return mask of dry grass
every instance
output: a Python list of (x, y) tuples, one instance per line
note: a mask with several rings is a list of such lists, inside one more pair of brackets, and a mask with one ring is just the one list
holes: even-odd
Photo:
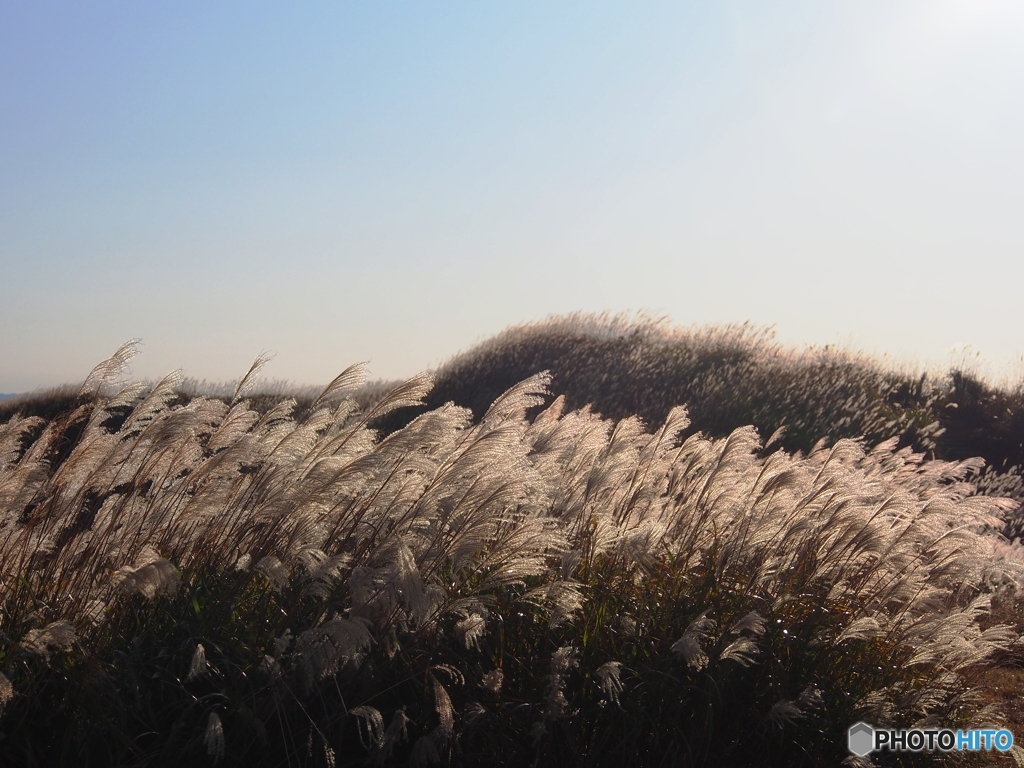
[(153, 386), (112, 387), (130, 348), (94, 371), (76, 396), (79, 407), (54, 418), (12, 418), (0, 427), (0, 724), (6, 757), (16, 765), (336, 765), (449, 763), (459, 765), (816, 765), (843, 760), (845, 728), (857, 717), (881, 724), (987, 725), (1005, 720), (980, 692), (1000, 662), (1020, 651), (1016, 596), (1024, 570), (991, 533), (1011, 505), (997, 498), (972, 495), (977, 462), (934, 461), (891, 440), (871, 448), (847, 439), (803, 454), (768, 450), (750, 427), (718, 439), (690, 433), (687, 412), (676, 408), (650, 430), (636, 417), (612, 421), (549, 399), (546, 375), (530, 377), (498, 397), (476, 421), (469, 410), (444, 404), (383, 438), (370, 426), (427, 396), (431, 379), (417, 376), (364, 410), (351, 398), (363, 378), (353, 366), (311, 401), (299, 421), (286, 401), (261, 414), (246, 401), (244, 379), (230, 400), (180, 396), (173, 376)]

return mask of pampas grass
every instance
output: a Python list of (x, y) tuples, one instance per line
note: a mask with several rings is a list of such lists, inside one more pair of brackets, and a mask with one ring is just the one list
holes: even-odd
[(861, 718), (882, 726), (1000, 724), (1001, 715), (979, 696), (978, 684), (997, 662), (1019, 652), (1020, 619), (1014, 607), (1024, 568), (994, 533), (1013, 503), (974, 492), (979, 461), (937, 461), (893, 439), (878, 443), (844, 439), (800, 453), (768, 448), (750, 426), (716, 437), (692, 430), (688, 410), (673, 407), (655, 424), (635, 416), (614, 420), (550, 395), (551, 377), (541, 372), (513, 385), (478, 414), (450, 403), (425, 411), (396, 432), (376, 429), (389, 415), (422, 402), (431, 390), (430, 376), (416, 377), (365, 406), (355, 400), (364, 370), (354, 365), (311, 399), (300, 419), (289, 400), (257, 412), (239, 386), (228, 401), (200, 395), (181, 397), (175, 374), (151, 386), (119, 385), (124, 349), (91, 374), (74, 409), (53, 418), (12, 418), (0, 426), (0, 726), (4, 756), (15, 765), (736, 765), (817, 765), (845, 758), (845, 727)]

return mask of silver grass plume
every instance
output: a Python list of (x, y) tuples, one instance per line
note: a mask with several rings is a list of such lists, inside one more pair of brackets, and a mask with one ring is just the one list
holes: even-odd
[(410, 618), (415, 625), (422, 625), (432, 612), (432, 607), (427, 588), (423, 581), (412, 550), (402, 539), (397, 539), (393, 542), (394, 552), (392, 566), (394, 576), (392, 583), (398, 591), (401, 600)]
[(78, 393), (79, 397), (93, 396), (102, 392), (105, 387), (113, 386), (127, 372), (129, 361), (138, 354), (138, 346), (141, 339), (132, 339), (119, 347), (110, 358), (98, 364), (87, 376)]
[(705, 613), (692, 621), (682, 635), (671, 647), (672, 652), (682, 657), (688, 665), (698, 671), (706, 667), (709, 661), (707, 654), (704, 650), (703, 645), (708, 639), (717, 625), (716, 621), (707, 617)]
[(499, 396), (492, 404), (483, 417), (481, 423), (486, 426), (508, 420), (522, 418), (529, 408), (543, 404), (550, 393), (549, 389), (552, 378), (550, 372), (545, 371), (536, 374), (518, 383)]
[(239, 382), (232, 396), (230, 405), (234, 406), (255, 384), (261, 371), (273, 356), (265, 352), (261, 352), (255, 359), (247, 372)]
[(455, 635), (467, 650), (471, 648), (478, 650), (480, 649), (480, 640), (486, 635), (486, 620), (481, 614), (473, 613), (456, 623), (455, 628)]
[(327, 386), (314, 400), (308, 409), (313, 413), (321, 404), (328, 404), (335, 400), (346, 396), (365, 382), (366, 374), (366, 363), (356, 363), (347, 368), (333, 380)]
[(447, 691), (434, 674), (428, 673), (434, 696), (434, 706), (439, 719), (441, 731), (446, 738), (450, 739), (454, 732), (454, 709), (449, 695)]
[(744, 667), (753, 665), (756, 661), (756, 657), (760, 654), (760, 650), (756, 642), (748, 637), (739, 637), (723, 649), (718, 658), (720, 662), (728, 660), (736, 663)]
[(48, 661), (53, 650), (69, 650), (78, 638), (74, 627), (69, 621), (61, 620), (51, 623), (42, 628), (32, 629), (21, 639), (20, 646), (30, 653), (41, 656)]
[(357, 658), (359, 654), (371, 645), (372, 639), (365, 621), (358, 618), (350, 619), (337, 617), (302, 633), (295, 640), (295, 651), (299, 656), (301, 669), (308, 686), (335, 673), (346, 663)]
[(384, 739), (384, 733), (383, 718), (379, 710), (371, 706), (361, 705), (348, 710), (349, 714), (357, 719), (359, 738), (365, 750), (372, 751), (381, 747)]
[(802, 691), (797, 703), (800, 708), (805, 712), (812, 711), (820, 708), (824, 703), (824, 699), (821, 691), (817, 686), (809, 685)]
[(45, 420), (40, 417), (24, 418), (17, 414), (5, 423), (0, 424), (0, 483), (2, 483), (5, 471), (16, 463), (23, 452), (22, 443), (31, 432), (45, 424)]
[(245, 403), (238, 403), (232, 406), (215, 431), (210, 437), (207, 444), (207, 449), (214, 453), (236, 445), (249, 434), (250, 430), (256, 425), (260, 418), (258, 413), (249, 409)]
[(471, 700), (466, 703), (462, 713), (462, 721), (464, 725), (464, 732), (472, 729), (478, 724), (479, 718), (487, 714), (487, 710), (480, 702)]
[(744, 632), (748, 632), (755, 637), (760, 637), (764, 635), (766, 624), (765, 619), (756, 612), (752, 611), (747, 614), (735, 623), (729, 630), (730, 634), (740, 634)]
[(884, 636), (885, 632), (877, 619), (873, 616), (864, 616), (848, 624), (837, 637), (835, 641), (837, 645), (846, 641), (863, 640), (869, 640), (877, 637)]
[(325, 735), (320, 731), (319, 736), (320, 743), (324, 754), (325, 762), (328, 768), (335, 768), (336, 764), (336, 756)]
[(207, 674), (208, 670), (208, 665), (206, 657), (205, 649), (202, 643), (197, 643), (186, 678), (187, 681), (192, 681)]
[(5, 705), (11, 701), (15, 692), (13, 686), (8, 678), (0, 671), (0, 712), (1, 714)]
[(288, 569), (278, 558), (272, 555), (267, 555), (260, 560), (256, 565), (256, 570), (260, 572), (268, 581), (273, 589), (278, 592), (282, 591), (289, 584), (290, 576)]
[(216, 712), (211, 712), (208, 718), (204, 736), (204, 743), (208, 755), (212, 757), (215, 764), (219, 762), (225, 755), (225, 740), (223, 726), (221, 719)]
[(180, 576), (174, 565), (164, 558), (158, 558), (135, 567), (127, 566), (120, 568), (114, 575), (113, 580), (123, 594), (140, 594), (150, 599), (162, 595), (172, 595), (180, 585)]
[(292, 633), (291, 629), (286, 629), (283, 634), (276, 638), (274, 642), (274, 651), (275, 655), (279, 656), (283, 654), (291, 648), (295, 640)]
[(348, 552), (328, 557), (321, 549), (310, 548), (301, 552), (299, 558), (307, 572), (308, 583), (303, 587), (302, 594), (321, 599), (325, 599), (329, 594), (333, 582), (341, 576), (342, 572), (350, 567), (353, 558)]
[(173, 371), (166, 376), (152, 388), (142, 401), (133, 408), (118, 434), (123, 439), (138, 433), (154, 422), (167, 408), (169, 402), (177, 396), (177, 388), (183, 379), (180, 371)]
[(549, 614), (549, 626), (555, 628), (571, 618), (578, 611), (582, 608), (585, 600), (580, 584), (568, 581), (558, 580), (548, 583), (527, 592), (521, 599), (525, 602), (534, 604), (547, 610)]
[(420, 405), (433, 386), (433, 376), (427, 373), (421, 373), (409, 379), (390, 392), (369, 410), (362, 420), (363, 424), (370, 422), (400, 408)]
[(804, 713), (795, 701), (787, 700), (780, 700), (773, 705), (765, 717), (766, 722), (774, 728), (781, 729), (788, 725), (793, 724), (804, 717)]
[(564, 679), (569, 670), (577, 666), (576, 649), (571, 646), (564, 646), (559, 648), (552, 654), (550, 668), (550, 681), (546, 701), (545, 713), (547, 718), (558, 718), (565, 717), (570, 715), (569, 703), (564, 693)]
[(504, 674), (501, 668), (497, 668), (484, 674), (481, 681), (481, 687), (495, 695), (500, 694), (504, 679)]
[(602, 691), (614, 704), (619, 705), (620, 701), (620, 695), (623, 689), (620, 678), (622, 663), (615, 661), (609, 661), (597, 669), (595, 673)]
[[(54, 443), (58, 438), (58, 431), (52, 423), (46, 426), (41, 434), (22, 455), (16, 464), (0, 472), (0, 528), (7, 528), (11, 526), (19, 513), (26, 508), (45, 491), (50, 472), (49, 455)], [(4, 561), (0, 558), (0, 568)]]
[(268, 680), (274, 681), (280, 679), (282, 673), (281, 666), (273, 656), (266, 653), (257, 668), (258, 673)]
[(622, 614), (614, 621), (614, 625), (618, 631), (627, 637), (634, 637), (638, 635), (638, 623), (634, 618), (626, 614)]

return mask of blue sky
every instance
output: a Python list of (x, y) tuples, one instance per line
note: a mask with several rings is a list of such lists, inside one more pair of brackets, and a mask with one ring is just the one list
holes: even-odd
[(575, 310), (650, 310), (684, 324), (747, 321), (775, 326), (782, 341), (795, 344), (839, 343), (924, 364), (942, 365), (970, 344), (995, 372), (1021, 370), (1024, 260), (1024, 6), (1016, 0), (801, 2), (770, 3), (324, 3), (6, 3), (0, 7), (0, 393), (80, 379), (127, 338), (144, 339), (134, 374), (154, 378), (176, 367), (197, 378), (234, 379), (263, 349), (277, 353), (267, 375), (318, 384), (359, 359), (381, 377), (411, 376), (511, 324)]

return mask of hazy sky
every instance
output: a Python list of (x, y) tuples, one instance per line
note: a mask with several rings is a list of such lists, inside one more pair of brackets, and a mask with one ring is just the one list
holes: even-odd
[(237, 378), (262, 349), (277, 353), (267, 376), (324, 383), (351, 362), (366, 359), (377, 376), (398, 378), (431, 366), (511, 324), (574, 310), (650, 309), (682, 324), (745, 321), (774, 325), (786, 343), (842, 343), (942, 364), (953, 348), (971, 345), (999, 368), (1011, 368), (1024, 352), (1024, 6), (1019, 0), (718, 2), (397, 3), (133, 2), (12, 2), (0, 4), (0, 393), (80, 379), (125, 339), (144, 339), (134, 374), (153, 378), (177, 367), (198, 378)]

